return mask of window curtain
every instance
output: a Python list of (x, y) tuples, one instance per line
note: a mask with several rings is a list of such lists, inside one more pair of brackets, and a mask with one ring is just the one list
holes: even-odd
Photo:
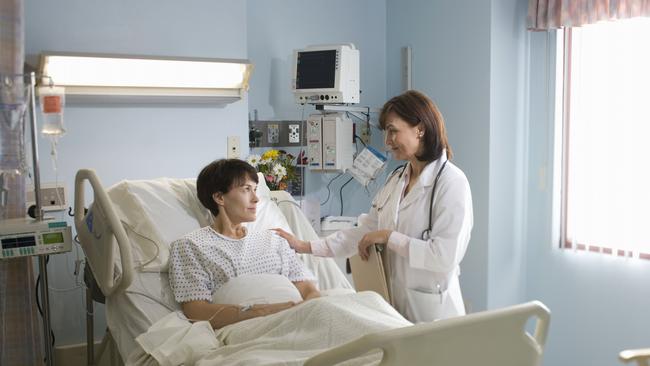
[(527, 26), (529, 30), (542, 31), (566, 27), (577, 27), (582, 25), (595, 23), (599, 21), (609, 20), (624, 19), (643, 16), (650, 17), (650, 0), (529, 0), (529, 6), (527, 20)]
[[(20, 102), (25, 102), (22, 79), (14, 76), (23, 73), (24, 55), (24, 9), (23, 0), (0, 0), (0, 75), (0, 128), (0, 220), (24, 217), (26, 212), (25, 203), (25, 174), (18, 174), (23, 171), (25, 151), (23, 128), (25, 119), (15, 109), (7, 108)], [(31, 256), (0, 260), (0, 365), (43, 366), (42, 337), (42, 322), (36, 311), (36, 299), (34, 273)], [(7, 86), (8, 79), (14, 81)]]

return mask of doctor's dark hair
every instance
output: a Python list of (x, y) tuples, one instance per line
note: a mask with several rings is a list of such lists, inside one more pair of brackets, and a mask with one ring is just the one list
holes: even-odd
[(380, 128), (384, 130), (388, 123), (387, 118), (390, 113), (394, 113), (411, 126), (414, 127), (422, 123), (424, 130), (424, 135), (422, 139), (423, 150), (421, 154), (416, 156), (419, 161), (425, 161), (430, 162), (440, 158), (445, 148), (448, 159), (451, 159), (453, 154), (448, 142), (444, 120), (440, 111), (432, 100), (427, 96), (419, 91), (409, 90), (402, 94), (394, 97), (384, 104), (379, 117)]
[(221, 159), (214, 161), (203, 168), (199, 174), (196, 181), (197, 195), (202, 205), (208, 209), (216, 217), (219, 211), (219, 207), (213, 198), (214, 194), (219, 192), (224, 194), (229, 192), (233, 188), (245, 183), (247, 178), (258, 184), (258, 176), (255, 168), (245, 161), (237, 159)]

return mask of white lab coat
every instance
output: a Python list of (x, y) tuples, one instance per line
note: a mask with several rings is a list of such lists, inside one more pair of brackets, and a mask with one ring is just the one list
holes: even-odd
[(392, 250), (388, 250), (386, 267), (391, 281), (390, 289), (393, 306), (408, 319), (414, 322), (424, 322), (466, 314), (458, 278), (460, 274), (459, 264), (465, 255), (473, 223), (473, 211), (470, 187), (467, 178), (459, 168), (448, 161), (437, 184), (433, 206), (431, 234), (429, 240), (421, 240), (422, 232), (428, 228), (429, 206), (435, 178), (446, 157), (444, 153), (441, 158), (427, 165), (421, 173), (416, 183), (405, 197), (401, 198), (405, 183), (405, 176), (395, 172), (387, 181), (383, 189), (374, 197), (369, 214), (360, 215), (358, 227), (337, 232), (324, 239), (327, 246), (334, 255), (348, 257), (358, 253), (358, 241), (368, 232), (387, 229), (395, 232), (390, 238), (408, 242), (408, 257), (404, 257)]

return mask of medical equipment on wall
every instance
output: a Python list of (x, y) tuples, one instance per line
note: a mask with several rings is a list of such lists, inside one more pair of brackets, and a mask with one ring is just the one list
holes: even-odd
[(332, 45), (310, 46), (304, 49), (294, 50), (292, 87), (296, 102), (302, 104), (330, 104), (359, 103), (360, 99), (359, 52), (353, 44), (342, 44), (340, 45)]
[(330, 114), (311, 114), (307, 120), (307, 147), (308, 163), (310, 170), (345, 170), (352, 166), (354, 150), (353, 149), (353, 123), (344, 113), (332, 113)]
[(371, 146), (366, 146), (362, 152), (358, 154), (354, 161), (352, 166), (348, 171), (359, 183), (365, 187), (367, 187), (370, 182), (375, 179), (382, 170), (387, 160), (385, 156)]
[(71, 227), (64, 221), (39, 221), (28, 218), (18, 218), (16, 219), (9, 219), (0, 221), (0, 242), (2, 250), (0, 253), (0, 259), (12, 258), (36, 255), (50, 255), (70, 251), (72, 248), (72, 240)]

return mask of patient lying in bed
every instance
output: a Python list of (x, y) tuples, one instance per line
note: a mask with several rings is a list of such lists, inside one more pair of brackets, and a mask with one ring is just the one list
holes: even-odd
[[(181, 303), (184, 314), (191, 320), (208, 320), (214, 329), (244, 320), (276, 313), (294, 306), (302, 301), (321, 296), (315, 286), (315, 277), (301, 262), (285, 240), (268, 230), (247, 232), (242, 223), (255, 221), (258, 198), (255, 193), (258, 179), (255, 169), (244, 161), (233, 159), (226, 159), (213, 162), (204, 168), (199, 175), (196, 182), (199, 201), (215, 216), (213, 224), (190, 233), (171, 244), (169, 274), (171, 287), (177, 302)], [(219, 294), (232, 279), (263, 274), (283, 276), (295, 286), (296, 294), (291, 301), (250, 305), (219, 303)]]

